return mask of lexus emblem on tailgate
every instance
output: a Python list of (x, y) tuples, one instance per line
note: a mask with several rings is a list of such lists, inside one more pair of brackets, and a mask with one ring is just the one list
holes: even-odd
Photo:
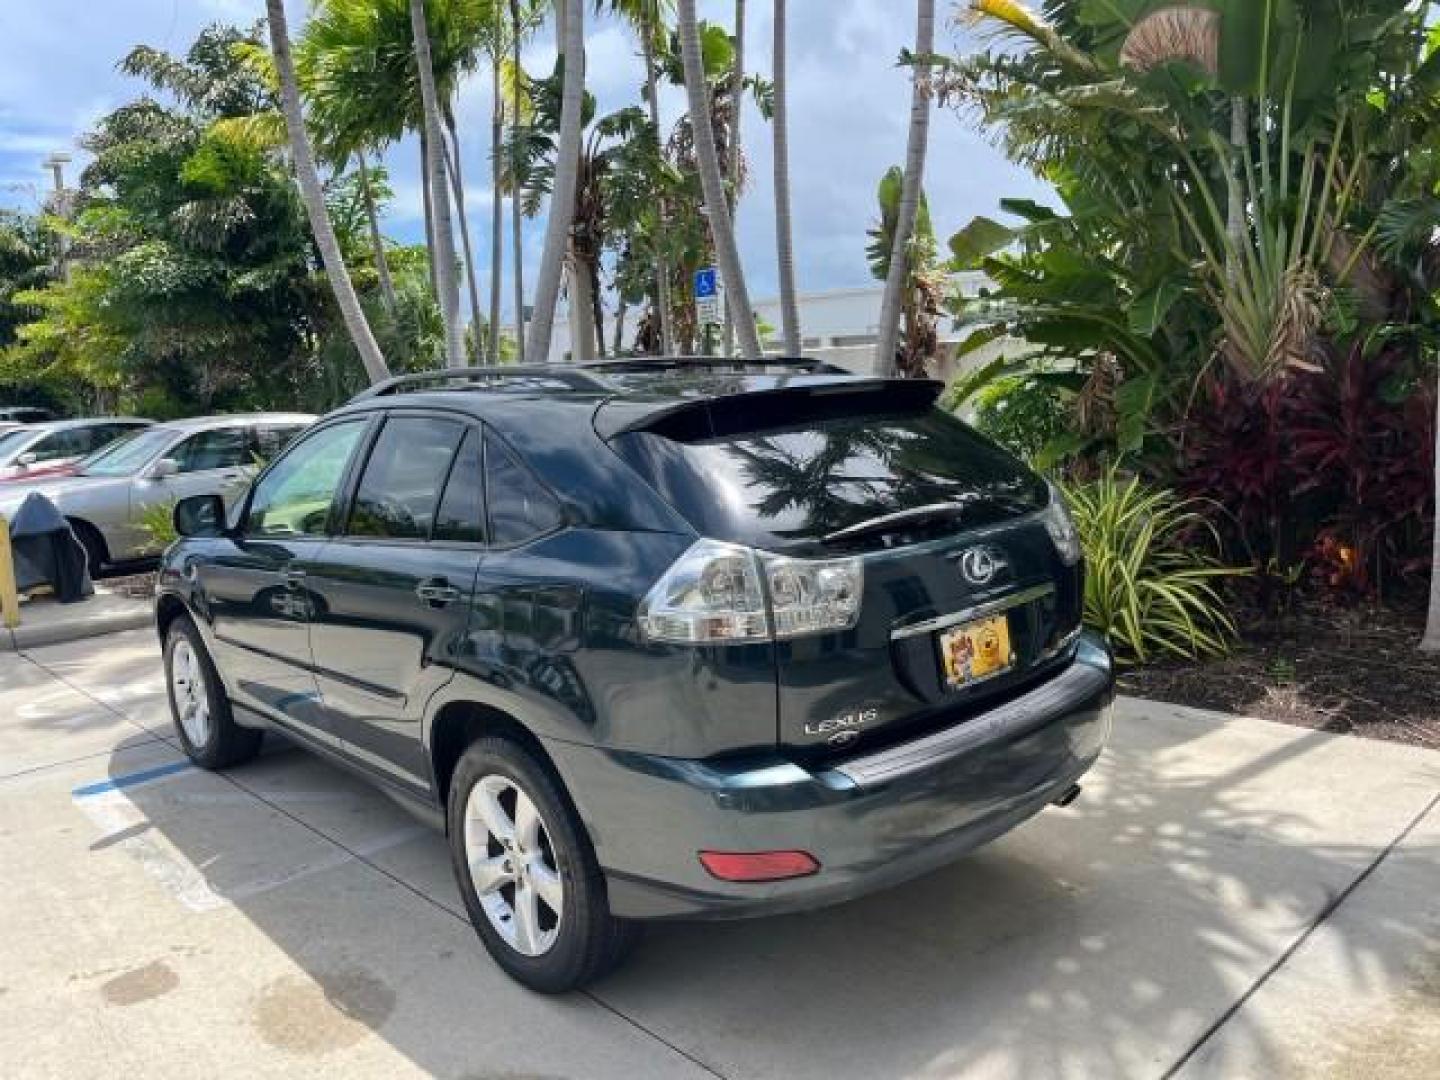
[(991, 582), (1006, 566), (1005, 556), (995, 548), (982, 546), (968, 549), (962, 553), (959, 562), (960, 571), (964, 579), (972, 585), (982, 586)]

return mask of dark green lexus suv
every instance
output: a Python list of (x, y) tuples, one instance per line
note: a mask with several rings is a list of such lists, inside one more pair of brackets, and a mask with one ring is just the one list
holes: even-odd
[(218, 769), (252, 758), (268, 728), (355, 770), (447, 833), (458, 885), (478, 933), (495, 960), (522, 983), (546, 992), (578, 987), (618, 961), (638, 920), (742, 917), (817, 907), (898, 883), (996, 838), (1052, 803), (1068, 804), (1108, 736), (1114, 675), (1105, 644), (1081, 628), (1083, 563), (1077, 535), (1059, 495), (1020, 463), (936, 406), (938, 383), (852, 377), (814, 363), (739, 364), (676, 360), (569, 367), (470, 369), (403, 377), (373, 389), (314, 425), (263, 472), (228, 517), (218, 498), (197, 497), (176, 506), (177, 542), (162, 563), (156, 611), (178, 737), (197, 764)]

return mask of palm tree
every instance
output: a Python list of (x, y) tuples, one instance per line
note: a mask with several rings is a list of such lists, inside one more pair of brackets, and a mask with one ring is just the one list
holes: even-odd
[(283, 0), (267, 0), (268, 25), (280, 88), (281, 101), (300, 191), (323, 264), (348, 331), (372, 384), (389, 378), (390, 372), (363, 311), (346, 266), (328, 213), (305, 126)]
[(1436, 520), (1434, 524), (1434, 533), (1429, 605), (1426, 628), (1420, 648), (1428, 652), (1440, 652), (1440, 393), (1437, 393), (1436, 458)]
[(398, 300), (389, 265), (385, 242), (380, 228), (378, 210), (364, 149), (357, 149), (355, 155), (360, 181), (360, 187), (373, 249), (376, 268), (383, 303), (388, 314), (393, 318), (398, 310)]
[[(398, 310), (399, 301), (380, 224), (372, 171), (366, 156), (370, 146), (349, 127), (339, 128), (322, 126), (313, 148), (319, 162), (339, 176), (353, 157), (359, 181), (359, 192), (370, 236), (383, 307), (393, 320)], [(217, 122), (221, 129), (229, 128), (262, 145), (280, 147), (289, 141), (283, 114), (271, 109), (263, 109), (246, 117), (223, 119)], [(294, 59), (297, 81), (304, 101), (309, 102), (313, 118), (317, 100), (324, 102), (323, 89), (317, 94), (317, 73), (309, 36), (316, 26), (313, 20), (303, 35)], [(234, 48), (234, 55), (266, 85), (279, 91), (274, 56), (257, 42), (246, 42)], [(152, 77), (172, 78), (176, 75), (171, 59), (142, 45), (122, 62), (122, 68)]]
[[(326, 158), (343, 162), (358, 148), (377, 154), (412, 130), (420, 133), (427, 244), (432, 252), (438, 252), (429, 166), (433, 153), (443, 161), (449, 158), (443, 140), (436, 142), (427, 134), (423, 96), (415, 59), (415, 40), (410, 0), (316, 0), (301, 40), (297, 44), (297, 68), (310, 107), (314, 131), (325, 133), (325, 144), (320, 147)], [(462, 73), (475, 69), (485, 32), (485, 4), (467, 0), (434, 0), (424, 9), (431, 60), (430, 72), (437, 102), (451, 101)], [(431, 260), (431, 286), (438, 300), (442, 296)]]
[(709, 228), (722, 275), (730, 295), (732, 310), (742, 313), (736, 324), (742, 353), (746, 360), (757, 362), (763, 357), (731, 220), (712, 124), (706, 77), (701, 53), (695, 0), (678, 0), (678, 33), (698, 168)]
[(493, 4), (488, 42), (492, 72), (491, 150), (491, 233), (490, 296), (486, 358), (492, 366), (499, 362), (501, 287), (503, 256), (503, 201), (500, 195), (502, 172), (502, 145), (505, 108), (501, 72), (506, 59), (504, 22), (499, 4)]
[[(745, 0), (735, 0), (735, 30), (733, 64), (731, 75), (731, 95), (733, 111), (730, 127), (729, 157), (727, 173), (731, 181), (729, 209), (733, 221), (741, 192), (739, 179), (741, 164), (741, 120), (743, 112), (744, 77), (745, 68), (744, 58), (746, 6)], [(735, 310), (733, 305), (727, 304), (724, 327), (723, 351), (726, 356), (733, 355), (734, 339)]]
[(917, 0), (916, 61), (903, 189), (896, 224), (880, 318), (875, 364), (877, 375), (890, 376), (896, 373), (900, 314), (905, 287), (909, 275), (910, 247), (920, 202), (927, 149), (931, 106), (928, 79), (934, 46), (934, 0)]
[(777, 256), (781, 311), (783, 346), (786, 357), (799, 357), (802, 345), (796, 295), (788, 154), (787, 13), (787, 0), (774, 0), (774, 51), (773, 69), (774, 99), (772, 119), (775, 212), (776, 218)]
[(545, 240), (537, 282), (534, 310), (525, 352), (533, 362), (548, 362), (553, 325), (574, 211), (583, 123), (585, 66), (584, 45), (584, 5), (582, 0), (556, 0), (563, 69), (562, 110), (556, 167)]
[[(939, 349), (938, 326), (945, 279), (938, 257), (936, 240), (925, 194), (922, 188), (907, 250), (906, 273), (900, 304), (900, 331), (896, 341), (896, 368), (899, 375), (908, 378), (924, 378)], [(865, 252), (873, 274), (879, 281), (888, 281), (895, 246), (894, 238), (904, 186), (904, 175), (900, 167), (893, 167), (883, 176), (877, 191), (880, 215), (877, 225), (867, 233), (870, 239)]]
[[(1187, 5), (1181, 5), (1156, 11), (1137, 22), (1126, 36), (1120, 55), (1120, 63), (1145, 74), (1163, 65), (1179, 61), (1194, 64), (1213, 79), (1219, 78), (1223, 20), (1221, 12)], [(1238, 255), (1246, 230), (1242, 161), (1249, 134), (1249, 101), (1243, 94), (1231, 94), (1230, 99), (1230, 143), (1234, 153), (1226, 171), (1227, 204), (1226, 235), (1230, 240), (1226, 269), (1227, 281), (1233, 289), (1238, 283), (1239, 266)]]
[[(567, 262), (571, 335), (577, 361), (584, 362), (604, 352), (601, 270), (605, 254), (613, 250), (622, 257), (616, 265), (616, 291), (634, 290), (634, 263), (625, 261), (630, 242), (650, 247), (654, 203), (668, 179), (659, 145), (642, 109), (632, 106), (585, 124), (577, 170), (575, 206), (568, 237)], [(538, 210), (545, 196), (553, 190), (559, 144), (564, 72), (558, 69), (552, 77), (535, 82), (532, 97), (533, 121), (514, 158), (516, 178), (527, 192), (527, 209)], [(587, 94), (586, 117), (595, 104)]]
[(419, 127), (420, 168), (422, 199), (422, 209), (427, 260), (427, 266), (430, 288), (438, 302), (440, 295), (439, 281), (437, 275), (437, 262), (433, 255), (436, 249), (433, 190), (431, 179), (431, 141), (423, 123)]
[(446, 333), (446, 357), (448, 367), (464, 366), (465, 346), (459, 315), (459, 293), (456, 272), (457, 260), (450, 209), (450, 196), (446, 189), (445, 148), (439, 101), (436, 86), (424, 0), (410, 0), (409, 7), (421, 96), (422, 118), (428, 145), (425, 176), (431, 199), (434, 218), (434, 245), (432, 260)]
[(443, 107), (444, 134), (443, 141), (445, 171), (454, 201), (454, 212), (460, 227), (460, 237), (468, 295), (471, 307), (472, 325), (478, 328), (481, 312), (475, 257), (469, 229), (457, 126), (451, 103), (447, 101)]
[[(516, 178), (516, 160), (512, 157), (510, 161), (511, 185), (511, 214), (514, 308), (514, 320), (518, 363), (526, 363), (526, 331), (524, 311), (524, 260), (522, 230), (522, 191)], [(521, 48), (523, 33), (526, 27), (521, 18), (520, 0), (509, 0), (510, 27), (511, 68), (509, 75), (511, 104), (510, 117), (512, 147), (518, 143), (519, 130), (525, 119), (524, 101), (526, 78), (521, 61)]]
[[(674, 0), (599, 0), (608, 4), (609, 9), (629, 22), (640, 40), (646, 77), (645, 95), (650, 123), (658, 141), (660, 137), (657, 68), (655, 50), (656, 42), (664, 33), (666, 16), (673, 10)], [(654, 252), (655, 274), (655, 294), (663, 355), (676, 355), (674, 322), (670, 294), (670, 272), (667, 230), (668, 208), (663, 194), (657, 201)]]

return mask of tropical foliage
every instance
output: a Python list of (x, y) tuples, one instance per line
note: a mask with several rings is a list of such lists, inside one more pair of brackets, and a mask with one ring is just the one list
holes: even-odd
[[(935, 54), (932, 0), (916, 0), (914, 48), (900, 58), (914, 76), (905, 164), (883, 176), (865, 257), (884, 289), (875, 368), (914, 377), (937, 370), (943, 316), (964, 328), (948, 404), (970, 410), (986, 430), (1073, 486), (1108, 561), (1095, 608), (1135, 657), (1223, 645), (1230, 626), (1209, 616), (1218, 562), (1254, 567), (1267, 597), (1309, 579), (1344, 597), (1414, 595), (1440, 548), (1435, 528), (1435, 417), (1440, 305), (1440, 37), (1427, 5), (1401, 0), (1015, 0), (968, 0), (956, 7), (982, 34), (980, 48), (956, 58)], [(695, 323), (694, 272), (719, 263), (735, 311), (749, 308), (732, 215), (748, 180), (739, 119), (748, 97), (773, 125), (785, 349), (797, 349), (788, 195), (785, 4), (775, 5), (776, 86), (744, 66), (745, 0), (734, 4), (734, 30), (700, 22), (691, 0), (315, 0), (292, 51), (280, 0), (267, 0), (269, 26), (208, 28), (181, 57), (141, 45), (121, 61), (141, 93), (97, 121), (81, 142), (94, 160), (40, 215), (0, 214), (0, 378), (8, 399), (163, 415), (273, 405), (323, 408), (392, 370), (513, 357), (544, 361), (562, 284), (568, 291), (572, 357), (710, 351), (718, 342)], [(1009, 199), (940, 243), (923, 187), (934, 103), (953, 108), (1051, 186), (1053, 200)], [(634, 46), (636, 97), (602, 116), (585, 89), (585, 33), (589, 14), (622, 20)], [(472, 244), (458, 103), (488, 74), (489, 253)], [(420, 145), (425, 243), (399, 246), (380, 227), (392, 195), (385, 163), (410, 136)], [(550, 28), (558, 57), (549, 75), (523, 69), (523, 44)], [(523, 220), (547, 217), (542, 260), (527, 289)], [(508, 240), (517, 328), (503, 341), (498, 322)], [(757, 357), (758, 329), (745, 317), (721, 339)], [(683, 90), (686, 109), (662, 128), (660, 93)], [(962, 295), (955, 271), (983, 270), (992, 287)], [(1432, 572), (1433, 642), (1440, 649), (1440, 573)], [(1146, 604), (1157, 610), (1157, 639), (1135, 637)], [(1204, 557), (1185, 564), (1176, 547), (1200, 539)]]
[(1224, 655), (1237, 633), (1217, 585), (1240, 572), (1223, 566), (1218, 559), (1219, 539), (1199, 502), (1183, 500), (1167, 490), (1150, 486), (1135, 477), (1124, 478), (1113, 468), (1091, 481), (1068, 485), (1065, 490), (1086, 554), (1085, 621), (1106, 634), (1122, 660), (1143, 662), (1164, 657), (1199, 657)]
[[(503, 248), (499, 200), (493, 208), (488, 276), (470, 242), (455, 106), (462, 79), (487, 65), (492, 71), (492, 159), (496, 192), (512, 196), (515, 308), (526, 309), (521, 219), (550, 212), (562, 153), (563, 58), (549, 77), (534, 77), (520, 66), (520, 45), (556, 11), (547, 0), (317, 0), (293, 46), (294, 76), (304, 115), (304, 144), (295, 142), (282, 108), (283, 70), (266, 27), (211, 26), (182, 56), (139, 45), (119, 65), (141, 85), (137, 98), (100, 119), (80, 141), (94, 157), (77, 184), (43, 214), (0, 217), (0, 379), (7, 401), (35, 400), (71, 410), (125, 409), (158, 416), (270, 405), (326, 407), (383, 373), (454, 360), (456, 331), (463, 329), (466, 355), (500, 361), (514, 357), (516, 341), (498, 334)], [(635, 26), (643, 61), (635, 70), (641, 102), (599, 117), (586, 97), (572, 211), (563, 211), (564, 263), (581, 337), (599, 352), (660, 352), (662, 323), (679, 329), (675, 344), (685, 352), (699, 348), (690, 290), (695, 270), (716, 260), (695, 157), (697, 128), (687, 112), (661, 131), (656, 88), (684, 85), (684, 64), (668, 1), (621, 0), (604, 6)], [(724, 185), (733, 196), (744, 184), (744, 159), (730, 133), (744, 92), (768, 115), (771, 85), (751, 73), (735, 83), (736, 43), (720, 25), (697, 25), (709, 132), (716, 145)], [(383, 157), (412, 132), (421, 135), (427, 244), (406, 248), (385, 237), (380, 222), (392, 196)], [(438, 129), (426, 125), (426, 96), (414, 30), (427, 30)], [(313, 151), (324, 222), (295, 185)], [(436, 297), (453, 298), (456, 266), (471, 296), (469, 328)], [(344, 307), (344, 277), (354, 281), (358, 310)], [(489, 276), (490, 308), (480, 312), (481, 281)], [(447, 241), (445, 218), (458, 223), (459, 238)], [(325, 255), (329, 222), (336, 250)]]
[[(16, 341), (0, 355), (0, 373), (7, 381), (64, 384), (75, 408), (127, 408), (158, 416), (286, 403), (319, 406), (364, 382), (320, 270), (317, 250), (283, 152), (239, 122), (277, 109), (271, 87), (243, 60), (243, 47), (258, 47), (258, 32), (216, 27), (205, 31), (183, 58), (138, 47), (122, 65), (148, 84), (148, 93), (102, 117), (81, 142), (95, 156), (82, 175), (68, 218), (46, 219), (66, 239), (71, 271), (10, 294), (37, 316), (14, 331)], [(329, 184), (328, 199), (362, 290), (373, 303), (375, 279), (356, 217), (354, 179), (342, 174)], [(398, 317), (382, 329), (393, 364), (399, 368), (431, 362), (426, 337), (405, 335)], [(429, 317), (412, 309), (411, 327), (419, 331)]]
[[(910, 224), (904, 270), (899, 283), (899, 324), (895, 347), (896, 367), (902, 375), (917, 378), (925, 377), (939, 350), (938, 325), (945, 283), (927, 199), (922, 188), (918, 196)], [(873, 277), (882, 282), (888, 281), (904, 197), (905, 177), (902, 169), (893, 166), (882, 179), (877, 192), (880, 216), (868, 234), (867, 256)]]
[(1440, 87), (1440, 39), (1421, 6), (1398, 0), (1107, 0), (1047, 0), (1040, 12), (1013, 0), (975, 0), (962, 6), (987, 43), (977, 52), (939, 62), (938, 94), (966, 119), (980, 122), (1009, 156), (1054, 185), (1055, 205), (1002, 199), (999, 216), (977, 218), (949, 241), (953, 268), (984, 270), (996, 284), (979, 298), (952, 298), (952, 309), (970, 330), (962, 355), (1009, 337), (1023, 342), (966, 388), (1023, 372), (1011, 388), (1047, 383), (1068, 406), (1069, 421), (1037, 458), (1076, 477), (1105, 475), (1116, 463), (1157, 483), (1214, 499), (1195, 508), (1214, 524), (1226, 559), (1254, 565), (1277, 584), (1311, 578), (1368, 596), (1418, 576), (1429, 556), (1434, 516), (1434, 405), (1440, 163), (1435, 93)]
[(1071, 419), (1064, 396), (1053, 384), (1027, 373), (996, 378), (979, 389), (972, 399), (975, 427), (1024, 459), (1033, 463), (1069, 429)]

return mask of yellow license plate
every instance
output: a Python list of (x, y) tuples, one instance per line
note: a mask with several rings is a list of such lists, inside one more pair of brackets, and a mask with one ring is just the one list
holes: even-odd
[(994, 677), (1009, 670), (1015, 663), (1007, 615), (1000, 615), (961, 625), (941, 633), (939, 639), (944, 678), (948, 688), (957, 689)]

